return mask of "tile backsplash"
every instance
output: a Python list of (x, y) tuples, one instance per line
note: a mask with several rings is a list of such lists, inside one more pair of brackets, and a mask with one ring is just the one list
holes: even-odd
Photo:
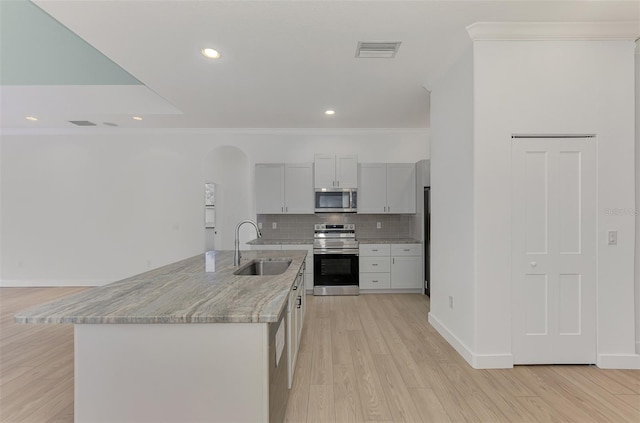
[[(356, 223), (356, 235), (357, 239), (378, 238), (410, 238), (413, 231), (413, 225), (416, 215), (378, 214), (324, 213), (312, 215), (275, 215), (257, 214), (257, 221), (262, 224), (262, 234), (265, 239), (304, 239), (313, 238), (315, 223)], [(377, 229), (377, 222), (381, 223), (381, 228)], [(272, 228), (273, 223), (276, 223), (276, 229)]]

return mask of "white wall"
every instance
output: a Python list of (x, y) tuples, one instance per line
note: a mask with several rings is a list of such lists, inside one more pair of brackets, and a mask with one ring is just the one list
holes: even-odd
[[(469, 352), (475, 350), (474, 328), (475, 300), (473, 244), (474, 240), (473, 209), (473, 54), (470, 40), (468, 48), (456, 64), (446, 72), (442, 79), (434, 84), (431, 95), (431, 220), (431, 304), (430, 321), (469, 360)], [(453, 296), (453, 308), (449, 308), (449, 296)]]
[[(203, 252), (205, 247), (204, 212), (204, 182), (212, 178), (210, 152), (220, 146), (234, 146), (249, 159), (248, 173), (239, 184), (247, 187), (234, 186), (242, 197), (235, 207), (218, 217), (227, 222), (240, 214), (255, 217), (253, 190), (253, 165), (257, 162), (312, 162), (314, 153), (356, 153), (361, 162), (414, 162), (428, 157), (428, 132), (424, 130), (245, 130), (173, 130), (139, 131), (120, 129), (93, 131), (79, 128), (68, 133), (42, 134), (3, 131), (0, 156), (1, 162), (0, 278), (4, 286), (97, 285), (113, 281)], [(232, 237), (233, 227), (221, 227), (226, 240)]]
[[(515, 134), (596, 134), (598, 146), (598, 212), (597, 335), (598, 364), (604, 367), (638, 363), (635, 353), (634, 278), (634, 253), (635, 219), (632, 212), (613, 215), (605, 213), (606, 209), (633, 210), (635, 206), (634, 169), (634, 42), (628, 41), (475, 41), (474, 46), (474, 100), (475, 122), (474, 159), (475, 279), (476, 283), (475, 338), (475, 352), (480, 355), (510, 355), (511, 347), (510, 249), (511, 245), (510, 214), (510, 135)], [(618, 246), (608, 246), (605, 236), (608, 230), (618, 230)]]
[(636, 176), (635, 183), (636, 204), (635, 211), (636, 220), (635, 261), (635, 296), (636, 318), (636, 353), (640, 353), (640, 148), (637, 146), (640, 146), (640, 41), (636, 41), (635, 62), (635, 103), (636, 107), (635, 122), (636, 122), (635, 133), (636, 146), (635, 155)]

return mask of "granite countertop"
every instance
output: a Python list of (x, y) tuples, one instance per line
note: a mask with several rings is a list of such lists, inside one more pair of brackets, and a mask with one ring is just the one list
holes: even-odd
[[(264, 245), (301, 244), (313, 244), (313, 239), (270, 239), (258, 238), (246, 243), (249, 245)], [(412, 238), (357, 238), (360, 244), (404, 244), (415, 243), (420, 244), (420, 241)]]
[(257, 323), (276, 322), (287, 302), (289, 291), (305, 259), (306, 251), (243, 251), (241, 265), (255, 258), (292, 258), (292, 263), (283, 274), (271, 276), (237, 276), (232, 274), (238, 268), (233, 266), (233, 251), (215, 251), (216, 272), (205, 273), (205, 255), (203, 254), (119, 281), (82, 292), (48, 304), (42, 305), (19, 313), (14, 317), (17, 323), (127, 324), (172, 323)]
[(246, 244), (251, 245), (280, 245), (284, 244), (297, 245), (309, 244), (310, 246), (315, 241), (311, 238), (305, 239), (272, 239), (258, 238), (253, 240), (246, 243)]
[(362, 239), (364, 238), (358, 238), (359, 244), (408, 244), (413, 243), (420, 244), (420, 241), (412, 238), (368, 238)]

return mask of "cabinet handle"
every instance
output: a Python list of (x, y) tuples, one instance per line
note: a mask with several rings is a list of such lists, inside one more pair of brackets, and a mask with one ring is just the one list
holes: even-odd
[(340, 180), (336, 181), (336, 186), (339, 187), (340, 185), (339, 181)]
[(294, 291), (298, 289), (298, 286), (296, 285), (294, 285), (293, 288)]
[(403, 249), (403, 251), (408, 252), (411, 250), (409, 249)]
[(284, 207), (281, 207), (281, 212), (284, 212)]
[(379, 250), (377, 249), (372, 249), (373, 252), (377, 252)]
[(296, 299), (298, 300), (297, 308), (301, 308), (302, 303), (302, 299), (300, 296)]
[(373, 262), (372, 266), (378, 266), (378, 264), (374, 263)]
[(377, 283), (380, 281), (376, 280), (372, 280), (373, 283)]
[(392, 259), (392, 264), (395, 264), (395, 258)]
[(285, 212), (288, 212), (288, 207), (285, 207)]
[(389, 205), (387, 208), (389, 209), (386, 211), (390, 212), (391, 209)]

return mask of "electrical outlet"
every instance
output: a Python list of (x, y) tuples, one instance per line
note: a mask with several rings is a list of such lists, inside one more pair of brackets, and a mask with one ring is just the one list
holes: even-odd
[(272, 229), (275, 229), (273, 230), (277, 229), (277, 224), (276, 222), (272, 222)]
[(447, 297), (449, 298), (449, 308), (453, 309), (453, 297), (451, 296)]
[(262, 222), (258, 222), (258, 229), (261, 230), (262, 230), (262, 225), (263, 227)]
[(608, 231), (608, 245), (617, 245), (617, 231)]
[(377, 222), (377, 229), (381, 229), (381, 222)]

